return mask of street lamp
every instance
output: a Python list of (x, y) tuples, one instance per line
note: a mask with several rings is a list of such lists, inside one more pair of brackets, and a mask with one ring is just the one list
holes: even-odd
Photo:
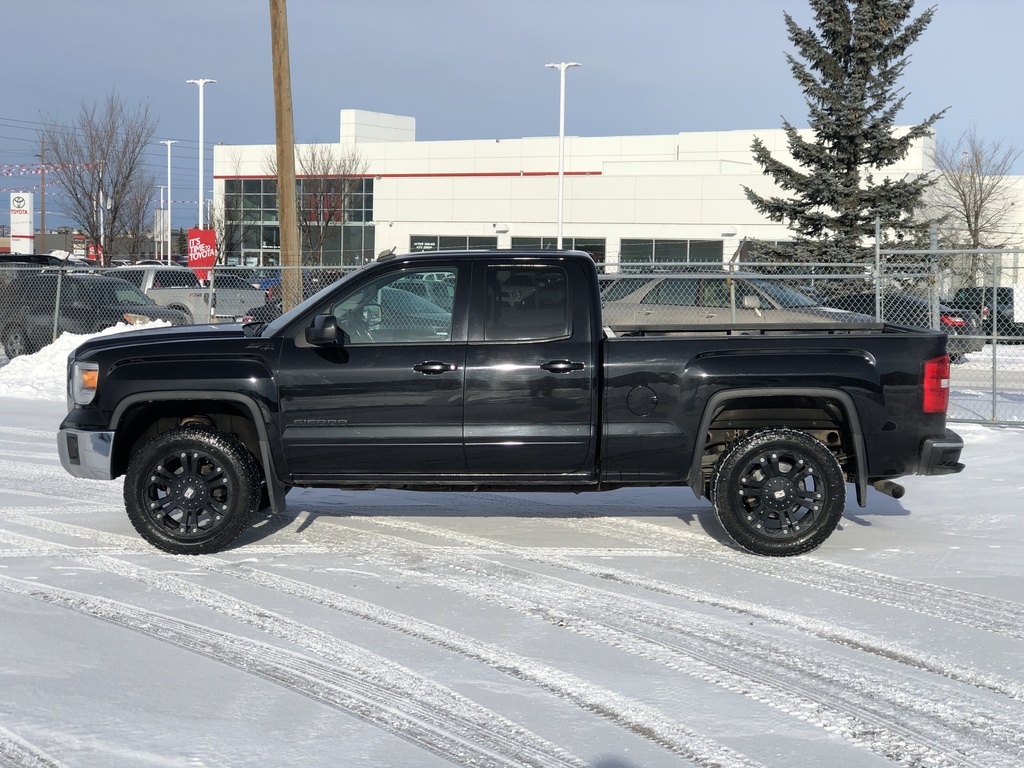
[(166, 214), (165, 205), (165, 193), (166, 187), (160, 184), (159, 188), (160, 192), (159, 215), (160, 228), (159, 231), (159, 239), (154, 232), (154, 244), (155, 258), (159, 259), (163, 258), (164, 235), (163, 230), (165, 223)]
[(163, 140), (159, 142), (167, 145), (167, 196), (166, 227), (167, 231), (166, 236), (166, 244), (167, 248), (166, 255), (169, 264), (171, 261), (172, 246), (171, 243), (171, 213), (172, 209), (171, 180), (171, 146), (175, 143), (179, 143), (175, 140)]
[(198, 219), (199, 229), (205, 229), (204, 200), (204, 85), (210, 83), (215, 83), (218, 81), (211, 79), (190, 79), (185, 82), (195, 84), (199, 87), (199, 196), (198, 200), (199, 212)]
[(558, 182), (558, 213), (557, 248), (562, 249), (564, 171), (564, 124), (565, 102), (565, 73), (567, 68), (582, 66), (576, 62), (562, 62), (558, 64), (551, 63), (544, 65), (548, 68), (558, 69), (560, 73), (559, 137), (559, 159)]

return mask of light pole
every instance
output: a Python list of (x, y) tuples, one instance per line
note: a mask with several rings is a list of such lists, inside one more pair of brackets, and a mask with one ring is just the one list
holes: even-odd
[(198, 204), (199, 210), (198, 221), (199, 229), (205, 229), (204, 200), (204, 84), (215, 83), (218, 81), (211, 79), (190, 79), (185, 82), (195, 84), (199, 87), (199, 193)]
[(550, 63), (545, 67), (558, 69), (560, 73), (559, 137), (558, 201), (557, 248), (561, 250), (563, 241), (563, 200), (564, 178), (564, 125), (565, 103), (565, 74), (567, 68), (582, 66), (576, 62), (562, 62), (558, 64)]
[(154, 235), (154, 240), (155, 258), (160, 259), (163, 257), (164, 236), (163, 229), (165, 225), (166, 216), (165, 201), (165, 193), (166, 187), (160, 184), (160, 199), (159, 210), (160, 214), (159, 219), (160, 223), (159, 238)]
[(168, 263), (170, 263), (172, 250), (171, 245), (171, 233), (172, 229), (171, 224), (172, 200), (171, 187), (171, 146), (175, 143), (179, 143), (175, 140), (162, 140), (160, 143), (167, 145), (167, 199), (166, 224), (167, 231), (166, 236), (166, 255)]

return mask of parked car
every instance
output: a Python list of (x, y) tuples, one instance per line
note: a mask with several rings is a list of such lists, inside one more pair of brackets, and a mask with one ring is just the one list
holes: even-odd
[[(276, 318), (282, 314), (283, 299), (280, 281), (269, 288), (265, 302), (251, 305), (244, 314), (247, 319), (268, 322)], [(337, 281), (342, 275), (332, 269), (303, 269), (302, 274), (302, 299), (304, 300), (314, 295), (321, 290)]]
[(21, 274), (37, 272), (43, 269), (61, 268), (79, 270), (87, 270), (92, 268), (92, 264), (85, 260), (69, 255), (45, 254), (28, 254), (2, 253), (0, 257), (0, 301), (2, 301), (3, 291), (13, 278)]
[(265, 300), (265, 294), (240, 276), (229, 270), (210, 270), (214, 281), (205, 285), (191, 268), (164, 264), (137, 264), (114, 269), (110, 273), (134, 284), (159, 304), (173, 308), (186, 314), (191, 322), (206, 322), (233, 321), (245, 316), (248, 308), (262, 304)]
[(7, 295), (11, 301), (0, 323), (0, 338), (8, 358), (34, 353), (53, 340), (55, 309), (59, 306), (56, 331), (60, 333), (91, 334), (120, 323), (138, 325), (161, 319), (175, 325), (185, 325), (188, 321), (184, 314), (156, 303), (131, 284), (118, 278), (96, 274), (43, 271), (16, 277), (7, 288)]
[(951, 298), (943, 302), (951, 308), (969, 310), (980, 314), (983, 334), (989, 336), (993, 335), (993, 315), (999, 317), (995, 326), (1000, 337), (1008, 337), (1018, 340), (1024, 337), (1024, 300), (1015, 303), (1015, 288), (1011, 286), (998, 287), (993, 294), (993, 287), (961, 287)]
[(395, 287), (415, 294), (446, 310), (451, 311), (453, 305), (455, 289), (454, 282), (449, 280), (433, 279), (430, 273), (403, 278), (395, 283)]
[(276, 289), (281, 283), (281, 267), (251, 267), (238, 269), (234, 273), (246, 280), (252, 287), (263, 291), (269, 298), (272, 291)]
[(819, 302), (775, 280), (747, 273), (716, 273), (614, 278), (602, 290), (605, 324), (611, 327), (660, 327), (697, 324), (702, 325), (738, 324), (751, 325), (818, 323), (822, 324), (874, 322), (873, 317), (824, 306)]
[[(958, 360), (967, 354), (981, 350), (985, 344), (981, 322), (978, 313), (962, 310), (956, 310), (940, 303), (938, 307), (938, 327), (934, 326), (932, 308), (929, 301), (909, 294), (886, 292), (881, 295), (881, 318), (886, 322), (906, 326), (939, 330), (947, 333), (949, 337), (947, 349), (951, 360)], [(826, 306), (874, 316), (876, 311), (876, 295), (871, 291), (830, 297), (824, 301)]]
[(186, 267), (163, 264), (128, 265), (110, 270), (110, 275), (123, 279), (131, 283), (157, 303), (184, 313), (190, 322), (209, 322), (212, 318), (209, 303), (209, 291), (203, 287), (194, 271)]
[(215, 318), (239, 318), (247, 315), (250, 307), (258, 307), (266, 302), (266, 293), (258, 288), (253, 287), (244, 277), (229, 270), (218, 269), (210, 271), (211, 279), (206, 286), (213, 288), (213, 314)]

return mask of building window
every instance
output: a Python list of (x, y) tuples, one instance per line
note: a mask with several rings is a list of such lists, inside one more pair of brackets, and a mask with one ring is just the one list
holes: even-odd
[(410, 240), (410, 252), (416, 252), (442, 250), (466, 250), (493, 249), (497, 248), (497, 237), (492, 237), (425, 235), (411, 235)]
[(724, 243), (720, 240), (629, 239), (623, 239), (621, 243), (620, 256), (620, 263), (632, 265), (651, 264), (719, 264), (723, 262)]
[[(374, 231), (368, 224), (373, 221), (373, 178), (355, 177), (343, 180), (344, 185), (329, 187), (334, 192), (326, 192), (323, 184), (314, 179), (297, 179), (297, 198), (300, 221), (300, 242), (303, 249), (302, 263), (321, 265), (358, 265), (372, 259), (374, 252)], [(263, 265), (279, 261), (280, 236), (277, 181), (273, 178), (237, 178), (224, 180), (223, 223), (219, 236), (224, 243), (225, 262)]]
[[(563, 237), (563, 249), (586, 251), (597, 262), (603, 262), (606, 255), (606, 242), (604, 238), (568, 237)], [(557, 237), (513, 237), (511, 241), (512, 249), (557, 249)]]

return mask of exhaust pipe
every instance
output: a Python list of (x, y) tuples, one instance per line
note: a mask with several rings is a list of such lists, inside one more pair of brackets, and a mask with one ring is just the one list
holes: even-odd
[(899, 499), (903, 497), (905, 493), (905, 488), (901, 485), (890, 480), (881, 480), (871, 484), (876, 490), (895, 499)]

